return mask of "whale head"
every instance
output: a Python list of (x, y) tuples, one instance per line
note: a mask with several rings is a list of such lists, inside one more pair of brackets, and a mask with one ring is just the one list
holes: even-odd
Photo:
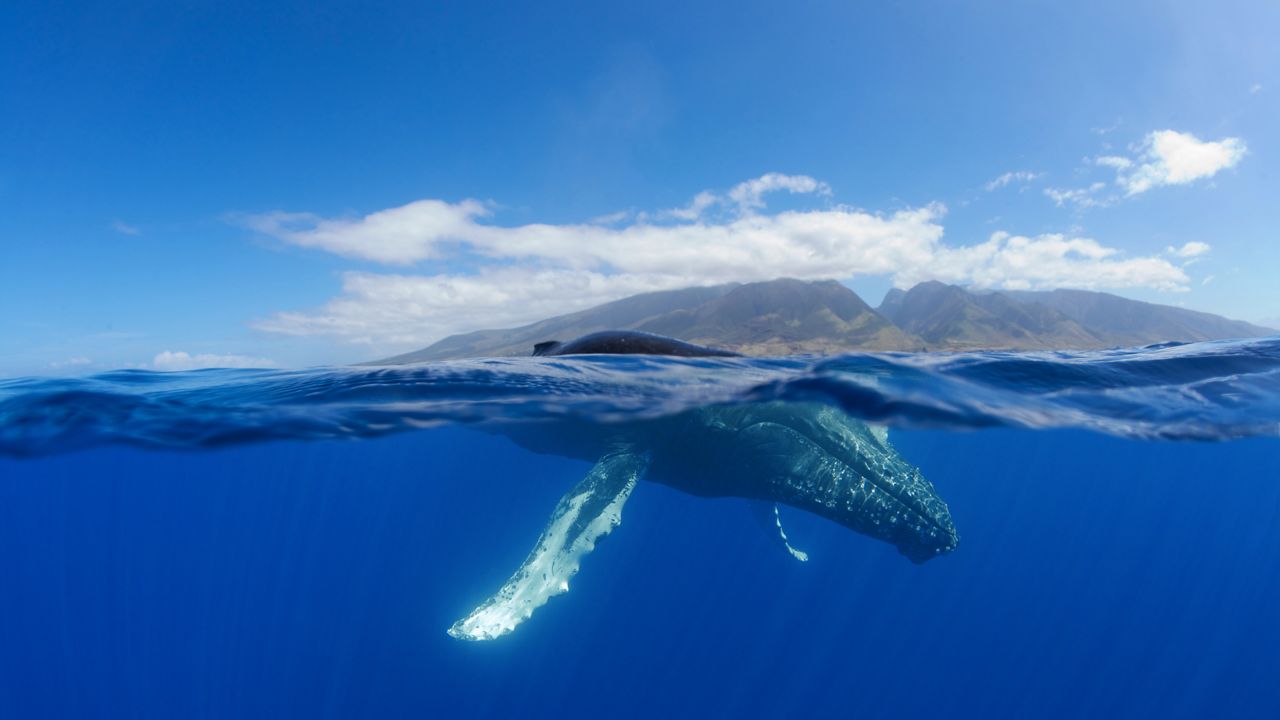
[[(698, 436), (699, 447), (683, 453), (686, 458), (701, 450), (711, 462), (702, 469), (701, 486), (716, 495), (751, 495), (814, 513), (857, 532), (890, 543), (912, 562), (920, 563), (956, 549), (959, 539), (948, 507), (918, 468), (906, 462), (888, 442), (886, 432), (854, 419), (834, 407), (804, 403), (769, 403), (704, 411), (703, 422), (716, 428), (717, 443), (708, 443), (705, 435)], [(712, 444), (720, 446), (721, 452), (705, 453)], [(708, 482), (707, 475), (720, 476), (720, 483)]]
[(952, 551), (958, 546), (959, 538), (948, 507), (938, 496), (931, 485), (916, 468), (911, 468), (904, 474), (893, 477), (883, 476), (879, 482), (865, 483), (875, 490), (867, 490), (865, 497), (861, 488), (848, 494), (852, 499), (841, 512), (837, 521), (859, 532), (882, 539), (894, 545), (903, 556), (918, 564)]
[(802, 424), (800, 428), (762, 425), (760, 451), (775, 460), (773, 483), (781, 501), (819, 515), (862, 534), (888, 542), (912, 562), (920, 563), (956, 549), (959, 539), (948, 507), (919, 469), (904, 461), (881, 435), (833, 410), (825, 409), (818, 414), (815, 422)]

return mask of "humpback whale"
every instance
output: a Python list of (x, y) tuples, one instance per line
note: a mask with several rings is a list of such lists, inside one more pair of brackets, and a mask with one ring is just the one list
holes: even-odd
[[(788, 543), (777, 507), (784, 505), (821, 516), (864, 535), (891, 543), (912, 562), (921, 563), (954, 549), (959, 541), (948, 508), (919, 470), (902, 459), (888, 441), (886, 430), (857, 421), (835, 408), (817, 403), (764, 402), (726, 407), (705, 407), (662, 418), (611, 425), (571, 420), (555, 426), (517, 426), (499, 430), (519, 444), (536, 452), (586, 459), (595, 463), (584, 479), (561, 498), (529, 556), (499, 590), (447, 630), (455, 639), (488, 640), (510, 633), (550, 598), (568, 590), (568, 583), (597, 542), (620, 524), (623, 506), (641, 480), (663, 484), (701, 498), (734, 497), (751, 501), (765, 526), (792, 555), (803, 562), (808, 557)], [(566, 343), (552, 341), (536, 345), (534, 356), (593, 354), (647, 354), (689, 357), (725, 357), (737, 354), (646, 333), (612, 331), (592, 334)]]
[(587, 335), (567, 343), (552, 340), (534, 345), (533, 356), (553, 356), (587, 354), (624, 354), (659, 355), (685, 357), (739, 357), (740, 353), (697, 345), (664, 336), (635, 331), (603, 331)]

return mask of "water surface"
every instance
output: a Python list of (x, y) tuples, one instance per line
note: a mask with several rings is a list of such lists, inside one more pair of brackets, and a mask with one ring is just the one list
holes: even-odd
[[(821, 715), (848, 717), (1273, 717), (1280, 713), (1280, 618), (1280, 340), (1263, 340), (1083, 354), (992, 354), (765, 360), (566, 358), (455, 362), (402, 368), (275, 371), (122, 372), (81, 379), (16, 379), (0, 386), (0, 717), (600, 717), (723, 717)], [(801, 565), (780, 551), (736, 500), (696, 499), (658, 485), (641, 484), (626, 507), (623, 524), (587, 559), (570, 592), (552, 601), (517, 632), (494, 643), (458, 643), (443, 631), (496, 588), (523, 559), (561, 494), (586, 473), (590, 463), (527, 452), (500, 435), (504, 423), (624, 422), (711, 404), (779, 400), (829, 402), (860, 418), (890, 425), (891, 441), (947, 499), (962, 539), (957, 551), (917, 567), (890, 547), (804, 513), (783, 511), (789, 536), (813, 558)]]

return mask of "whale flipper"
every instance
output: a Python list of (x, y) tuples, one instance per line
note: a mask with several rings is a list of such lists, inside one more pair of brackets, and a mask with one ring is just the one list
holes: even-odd
[(601, 458), (584, 479), (560, 500), (532, 552), (499, 591), (447, 631), (452, 637), (469, 640), (490, 640), (509, 633), (552, 597), (568, 591), (568, 582), (578, 571), (582, 557), (591, 552), (598, 540), (621, 523), (621, 509), (648, 465), (648, 456), (628, 447), (615, 450)]
[(768, 535), (776, 540), (792, 557), (801, 562), (807, 562), (809, 558), (807, 553), (794, 547), (789, 541), (782, 524), (778, 505), (767, 501), (749, 500), (748, 504), (760, 525)]
[(883, 425), (868, 424), (868, 429), (873, 437), (874, 437), (883, 445), (887, 445), (888, 441), (888, 427)]

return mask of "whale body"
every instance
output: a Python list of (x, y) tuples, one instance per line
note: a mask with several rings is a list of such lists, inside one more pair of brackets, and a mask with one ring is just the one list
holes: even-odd
[[(800, 561), (808, 557), (790, 545), (780, 523), (779, 504), (813, 513), (867, 536), (890, 543), (912, 562), (921, 563), (955, 549), (959, 540), (947, 506), (917, 468), (904, 461), (888, 441), (886, 431), (856, 420), (837, 409), (816, 403), (766, 402), (754, 404), (701, 408), (658, 419), (610, 425), (569, 420), (564, 424), (509, 427), (500, 431), (530, 451), (594, 460), (592, 471), (560, 500), (533, 551), (502, 588), (448, 630), (454, 638), (486, 641), (509, 633), (550, 598), (568, 590), (568, 582), (597, 541), (620, 523), (623, 505), (641, 480), (658, 483), (701, 498), (736, 497), (749, 501), (781, 545)], [(534, 355), (557, 356), (580, 354), (652, 354), (688, 357), (726, 357), (734, 353), (644, 333), (614, 331), (589, 335), (567, 343), (551, 342), (537, 344)]]
[(556, 356), (586, 354), (623, 354), (658, 355), (684, 357), (740, 357), (740, 353), (697, 345), (664, 336), (635, 331), (604, 331), (590, 334), (569, 342), (549, 341), (535, 344), (532, 356)]

